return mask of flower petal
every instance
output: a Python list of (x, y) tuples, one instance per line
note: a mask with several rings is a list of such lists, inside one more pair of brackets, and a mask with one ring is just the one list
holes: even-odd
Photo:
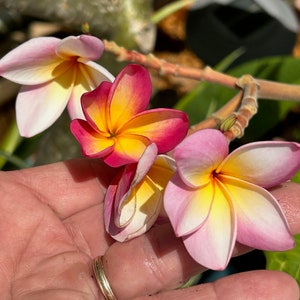
[(234, 200), (234, 205), (236, 210), (238, 226), (237, 240), (241, 243), (254, 248), (265, 250), (279, 251), (291, 249), (294, 245), (293, 239), (290, 233), (288, 224), (277, 200), (266, 190), (250, 183), (226, 176), (219, 176)]
[[(120, 178), (118, 183), (118, 187), (115, 198), (115, 215), (120, 217), (120, 209), (128, 199), (132, 195), (133, 191), (140, 182), (144, 179), (155, 160), (157, 153), (157, 149), (155, 144), (151, 144), (145, 150), (137, 164), (135, 163), (131, 164), (127, 164)], [(133, 197), (132, 205), (127, 204), (126, 215), (123, 211), (123, 224), (129, 221), (124, 220), (125, 214), (129, 220), (134, 214), (136, 207), (135, 200)], [(120, 224), (122, 223), (117, 223), (119, 227), (124, 226)]]
[(79, 36), (69, 36), (61, 40), (59, 44), (57, 45), (56, 50), (57, 55), (64, 59), (69, 59), (75, 56), (82, 57), (91, 60), (96, 60), (100, 58), (104, 50), (104, 46), (102, 41), (96, 37), (89, 35), (81, 35)]
[(57, 81), (51, 81), (47, 83), (35, 86), (23, 86), (18, 94), (16, 102), (16, 115), (18, 128), (21, 136), (27, 137), (31, 137), (41, 132), (51, 126), (59, 117), (67, 105), (71, 89), (62, 89), (61, 86)]
[(121, 126), (135, 115), (146, 109), (149, 103), (152, 91), (151, 80), (148, 71), (143, 67), (138, 65), (130, 64), (125, 67), (118, 75), (113, 83), (109, 98), (109, 112), (111, 120), (111, 124), (110, 128), (113, 133)]
[(60, 39), (52, 37), (37, 37), (39, 38), (34, 38), (22, 44), (5, 55), (0, 61), (0, 75), (16, 83), (28, 85), (34, 85), (44, 83), (60, 75), (70, 67), (69, 64), (61, 66), (63, 60), (56, 55), (55, 49), (60, 40)]
[[(154, 215), (157, 216), (160, 210), (162, 197), (161, 193), (154, 183), (150, 179), (147, 175), (132, 191), (132, 192), (126, 199), (126, 201), (122, 202), (122, 206), (120, 207), (119, 222), (120, 228), (126, 225), (134, 219), (141, 225), (144, 225), (146, 221)], [(133, 214), (130, 212), (134, 210), (135, 211)], [(132, 215), (134, 217), (131, 219)], [(127, 213), (128, 210), (129, 216)], [(140, 222), (142, 221), (142, 224)]]
[(141, 113), (134, 117), (129, 121), (122, 127), (121, 126), (120, 131), (128, 133), (141, 135), (148, 138), (157, 145), (159, 153), (164, 153), (169, 151), (173, 149), (177, 144), (183, 140), (187, 133), (189, 125), (187, 116), (184, 112), (172, 109), (153, 109)]
[(216, 185), (213, 203), (208, 217), (200, 228), (189, 235), (183, 237), (183, 241), (190, 255), (200, 264), (210, 269), (217, 270), (223, 270), (227, 265), (231, 257), (236, 238), (236, 223), (234, 209), (230, 200), (223, 192), (221, 188)]
[[(142, 178), (140, 175), (136, 164), (129, 164), (118, 174), (109, 187), (106, 195), (105, 204), (105, 212), (104, 212), (106, 228), (112, 237), (119, 241), (124, 241), (130, 239), (143, 233), (151, 227), (156, 220), (162, 205), (162, 196), (159, 188), (145, 173)], [(153, 161), (150, 154), (145, 152), (140, 160), (148, 161), (150, 164), (146, 169), (150, 168)], [(112, 205), (116, 206), (115, 207), (112, 213)], [(153, 148), (148, 146), (147, 150)]]
[[(70, 99), (68, 105), (68, 110), (71, 118), (74, 119), (76, 118), (85, 119), (82, 111), (81, 100), (80, 100), (82, 95), (96, 88), (101, 82), (106, 81), (112, 81), (114, 77), (107, 70), (93, 62), (90, 62), (87, 64), (78, 63), (78, 71)], [(96, 98), (89, 102), (96, 102)], [(104, 118), (101, 122), (105, 121)], [(100, 114), (100, 110), (97, 114)]]
[(107, 155), (113, 151), (114, 144), (116, 140), (108, 138), (104, 136), (99, 132), (94, 131), (90, 126), (85, 120), (76, 119), (71, 122), (70, 127), (72, 133), (81, 145), (82, 151), (85, 156), (90, 157), (103, 157)]
[[(130, 195), (123, 204), (121, 210), (119, 223), (124, 226), (122, 227), (112, 236), (119, 241), (123, 241), (131, 239), (144, 233), (153, 226), (156, 220), (160, 211), (162, 203), (162, 197), (161, 193), (154, 183), (147, 177), (135, 187)], [(132, 211), (134, 205), (134, 214), (131, 214), (130, 220), (126, 214), (128, 210), (128, 205), (132, 207), (129, 208), (129, 212)]]
[(217, 171), (217, 172), (239, 178), (267, 188), (277, 185), (290, 179), (297, 171), (300, 167), (300, 144), (289, 142), (256, 142), (247, 144), (233, 151), (224, 161)]
[(182, 236), (190, 234), (199, 228), (209, 215), (214, 195), (214, 187), (210, 184), (200, 188), (193, 189), (185, 185), (177, 173), (176, 173), (169, 182), (166, 188), (164, 196), (164, 206), (168, 216), (169, 216), (171, 223), (177, 236)]
[(146, 147), (146, 148), (138, 162), (135, 176), (133, 180), (132, 185), (136, 185), (137, 184), (145, 177), (148, 172), (153, 166), (154, 162), (156, 162), (157, 154), (157, 146), (153, 143)]
[(183, 140), (174, 150), (174, 157), (177, 164), (178, 171), (183, 181), (188, 185), (192, 187), (198, 187), (207, 184), (211, 179), (212, 171), (217, 168), (217, 167), (228, 154), (228, 143), (224, 135), (220, 131), (212, 129), (203, 129), (205, 130), (200, 130), (192, 134)]
[(124, 135), (117, 136), (116, 141), (114, 148), (114, 151), (107, 155), (104, 160), (107, 164), (113, 167), (118, 167), (130, 163), (134, 163), (138, 161), (142, 155), (146, 148), (151, 142), (146, 138), (141, 136), (135, 135)]
[[(174, 159), (166, 155), (158, 155), (155, 161), (150, 169), (147, 174), (152, 180), (158, 188), (162, 191), (166, 188), (167, 184), (173, 175), (175, 171), (175, 163)], [(154, 145), (156, 144), (152, 144), (150, 145)]]
[(109, 134), (109, 129), (107, 123), (107, 116), (106, 112), (107, 102), (108, 95), (111, 88), (111, 83), (107, 82), (102, 82), (97, 88), (93, 90), (82, 95), (81, 102), (84, 115), (89, 124), (97, 131), (101, 131), (101, 132)]

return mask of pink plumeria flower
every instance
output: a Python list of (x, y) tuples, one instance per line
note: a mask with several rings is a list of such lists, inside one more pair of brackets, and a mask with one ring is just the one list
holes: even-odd
[(125, 164), (137, 162), (148, 145), (154, 143), (157, 145), (159, 153), (165, 153), (172, 149), (186, 136), (188, 128), (188, 120), (187, 115), (183, 112), (178, 110), (162, 108), (147, 110), (152, 91), (151, 81), (148, 70), (143, 67), (135, 64), (130, 64), (123, 69), (118, 75), (113, 83), (107, 82), (103, 82), (93, 91), (86, 93), (82, 96), (82, 107), (86, 120), (73, 120), (71, 123), (71, 131), (81, 145), (83, 154), (88, 157), (101, 157), (109, 165), (113, 167), (118, 167)]
[(23, 85), (17, 97), (16, 104), (16, 114), (18, 127), (21, 135), (26, 137), (30, 137), (39, 133), (51, 126), (59, 117), (67, 105), (71, 118), (83, 118), (83, 115), (80, 103), (80, 98), (82, 94), (95, 88), (104, 80), (112, 81), (114, 78), (107, 70), (93, 61), (98, 59), (102, 55), (104, 48), (102, 41), (95, 37), (87, 35), (81, 35), (79, 36), (70, 36), (61, 40), (53, 37), (42, 37), (34, 38), (22, 44), (4, 56), (0, 61), (0, 75), (12, 81)]
[(294, 244), (287, 222), (278, 202), (267, 189), (275, 186), (290, 179), (300, 167), (300, 145), (292, 142), (257, 142), (247, 144), (237, 149), (228, 155), (228, 141), (220, 131), (212, 129), (204, 129), (189, 136), (174, 149), (174, 157), (177, 167), (177, 171), (166, 187), (164, 203), (165, 208), (177, 236), (182, 237), (186, 248), (192, 257), (202, 265), (211, 269), (220, 270), (226, 267), (230, 259), (236, 241), (242, 244), (255, 248), (265, 250), (280, 251), (292, 248)]
[(144, 233), (152, 227), (161, 213), (163, 200), (163, 193), (164, 189), (175, 170), (175, 164), (173, 159), (166, 155), (157, 155), (157, 148), (155, 144), (150, 144), (146, 149), (138, 163), (129, 164), (122, 168), (108, 188), (105, 199), (104, 210), (104, 221), (107, 232), (115, 239), (121, 242), (131, 239)]

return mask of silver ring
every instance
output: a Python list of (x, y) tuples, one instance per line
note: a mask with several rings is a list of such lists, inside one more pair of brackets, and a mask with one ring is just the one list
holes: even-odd
[(97, 256), (93, 261), (93, 272), (98, 285), (105, 299), (106, 300), (117, 300), (117, 299), (114, 294), (109, 283), (104, 271), (103, 260), (103, 256)]

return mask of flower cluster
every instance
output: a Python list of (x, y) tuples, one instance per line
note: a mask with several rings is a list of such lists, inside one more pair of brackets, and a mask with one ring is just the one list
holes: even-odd
[(70, 129), (80, 144), (84, 156), (103, 159), (111, 167), (118, 168), (118, 172), (108, 188), (105, 199), (104, 214), (105, 229), (115, 240), (124, 241), (145, 233), (161, 217), (169, 219), (177, 236), (182, 238), (187, 250), (196, 261), (209, 268), (220, 270), (226, 267), (232, 255), (236, 241), (247, 246), (265, 250), (286, 250), (292, 248), (294, 244), (287, 222), (278, 202), (268, 190), (290, 179), (300, 169), (300, 145), (292, 142), (256, 142), (245, 145), (229, 153), (228, 141), (221, 131), (214, 129), (204, 129), (187, 136), (189, 124), (187, 115), (180, 110), (162, 108), (149, 110), (149, 103), (152, 93), (151, 78), (146, 68), (136, 64), (129, 64), (114, 78), (108, 71), (93, 61), (98, 59), (103, 51), (103, 43), (93, 36), (82, 35), (78, 37), (69, 37), (62, 40), (55, 38), (37, 38), (27, 42), (10, 52), (0, 60), (0, 75), (23, 85), (17, 99), (16, 107), (17, 121), (21, 135), (32, 136), (49, 127), (59, 116), (67, 104), (72, 119)]

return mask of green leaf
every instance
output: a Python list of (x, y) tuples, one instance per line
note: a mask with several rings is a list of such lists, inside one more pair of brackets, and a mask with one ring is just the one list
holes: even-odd
[(298, 183), (300, 183), (300, 168), (291, 180), (292, 181)]
[(296, 245), (294, 249), (288, 251), (282, 252), (265, 252), (266, 262), (266, 269), (273, 270), (279, 270), (290, 274), (298, 283), (300, 287), (300, 235), (297, 235), (293, 238), (295, 238)]

